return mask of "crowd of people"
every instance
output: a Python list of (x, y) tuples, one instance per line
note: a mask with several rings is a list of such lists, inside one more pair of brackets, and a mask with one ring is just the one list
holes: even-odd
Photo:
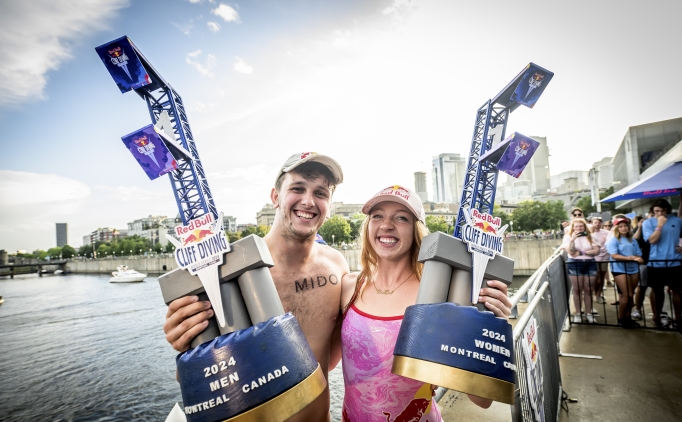
[[(638, 322), (644, 317), (643, 306), (648, 289), (654, 324), (658, 327), (670, 327), (682, 331), (682, 219), (678, 218), (682, 211), (682, 196), (676, 216), (669, 202), (664, 199), (655, 200), (646, 216), (636, 216), (633, 220), (622, 214), (618, 214), (608, 221), (602, 221), (601, 217), (592, 217), (588, 223), (581, 208), (571, 209), (570, 220), (562, 223), (564, 233), (562, 247), (567, 253), (567, 272), (572, 285), (573, 299), (575, 311), (571, 318), (574, 323), (595, 323), (600, 314), (593, 308), (593, 300), (602, 305), (606, 301), (603, 293), (605, 282), (614, 283), (619, 297), (612, 305), (617, 305), (618, 323), (625, 328), (640, 327)], [(670, 318), (663, 308), (666, 293), (671, 293), (675, 318)]]

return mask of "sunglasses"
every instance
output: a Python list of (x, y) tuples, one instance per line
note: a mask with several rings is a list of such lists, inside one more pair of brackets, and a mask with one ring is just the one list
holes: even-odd
[(604, 224), (604, 227), (609, 227), (609, 228), (614, 226), (611, 224)]
[(577, 217), (581, 217), (584, 215), (581, 213), (575, 213), (573, 214), (572, 215), (572, 216)]

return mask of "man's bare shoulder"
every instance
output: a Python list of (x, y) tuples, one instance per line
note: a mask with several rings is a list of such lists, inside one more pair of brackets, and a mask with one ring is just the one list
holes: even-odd
[(345, 276), (350, 270), (347, 262), (343, 255), (337, 250), (329, 246), (316, 243), (315, 245), (319, 257), (324, 260), (328, 260), (332, 264), (339, 267), (342, 271), (342, 274)]

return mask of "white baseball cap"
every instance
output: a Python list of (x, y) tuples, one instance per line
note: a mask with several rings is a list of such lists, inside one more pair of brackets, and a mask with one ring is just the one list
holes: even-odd
[(406, 206), (415, 216), (420, 222), (425, 223), (425, 212), (420, 197), (413, 191), (399, 185), (394, 185), (386, 188), (377, 193), (369, 200), (365, 203), (362, 209), (363, 213), (368, 215), (373, 207), (379, 203), (389, 201), (399, 203)]
[(288, 158), (277, 175), (276, 181), (285, 173), (290, 171), (302, 164), (308, 162), (318, 162), (328, 167), (335, 179), (336, 179), (335, 184), (340, 184), (343, 180), (343, 174), (340, 165), (335, 160), (328, 156), (319, 154), (315, 152), (304, 152), (294, 154)]

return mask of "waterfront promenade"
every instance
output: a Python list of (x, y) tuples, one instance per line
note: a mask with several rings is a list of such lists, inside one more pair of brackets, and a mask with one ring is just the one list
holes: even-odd
[[(80, 274), (109, 274), (121, 265), (125, 265), (140, 272), (155, 275), (163, 274), (178, 267), (172, 254), (154, 254), (152, 255), (137, 255), (118, 257), (109, 256), (96, 259), (85, 258), (81, 257), (67, 260), (67, 269), (73, 273)], [(525, 240), (507, 241), (504, 246), (504, 255), (515, 261), (515, 276), (527, 276), (533, 273), (554, 251), (561, 241), (556, 239)], [(351, 271), (358, 271), (360, 267), (360, 250), (337, 248), (349, 264)], [(6, 274), (0, 271), (0, 276)]]

